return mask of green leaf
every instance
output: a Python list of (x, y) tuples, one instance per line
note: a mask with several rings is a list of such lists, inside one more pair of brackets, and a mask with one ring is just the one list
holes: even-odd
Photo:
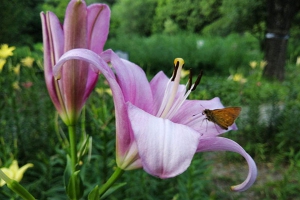
[(35, 200), (35, 198), (21, 185), (17, 182), (18, 181), (13, 180), (9, 183), (7, 183), (7, 186), (12, 190), (19, 195), (25, 200)]
[[(71, 177), (70, 176), (69, 183), (67, 189), (67, 193), (70, 199), (80, 199), (83, 195), (83, 184), (81, 178), (79, 174), (80, 170), (74, 172)], [(75, 193), (73, 190), (73, 184), (75, 184)]]
[(114, 192), (118, 189), (126, 185), (128, 183), (117, 183), (119, 184), (115, 184), (110, 188), (102, 195), (100, 199), (103, 199), (108, 196)]
[(89, 144), (90, 140), (90, 136), (86, 135), (88, 136), (83, 140), (85, 141), (82, 141), (82, 143), (78, 153), (79, 153), (78, 160), (79, 162), (86, 151), (87, 147)]
[(95, 200), (99, 199), (99, 187), (97, 184), (93, 190), (92, 190), (88, 196), (88, 200)]
[(67, 187), (71, 176), (72, 171), (71, 173), (71, 160), (69, 155), (65, 156), (67, 157), (67, 163), (66, 167), (64, 171), (64, 185), (67, 191)]

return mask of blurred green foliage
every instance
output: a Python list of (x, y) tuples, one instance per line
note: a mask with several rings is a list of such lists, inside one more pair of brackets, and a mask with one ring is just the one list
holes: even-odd
[(112, 14), (110, 32), (110, 37), (119, 35), (128, 34), (140, 35), (149, 36), (151, 35), (151, 29), (153, 21), (153, 15), (157, 2), (156, 0), (133, 1), (129, 0), (120, 1), (112, 7)]
[(235, 0), (222, 0), (218, 8), (219, 14), (220, 17), (215, 20), (204, 28), (203, 33), (208, 34), (216, 34), (225, 36), (229, 34), (234, 30), (235, 32), (242, 33), (246, 31), (250, 32), (255, 35), (260, 34), (261, 41), (264, 37), (264, 33), (265, 27), (264, 21), (266, 16), (266, 5), (264, 1), (248, 0), (247, 1), (241, 0), (242, 1)]
[(10, 0), (12, 1), (1, 0), (0, 5), (1, 5), (0, 20), (0, 44), (7, 43), (11, 45), (27, 45), (31, 46), (33, 43), (42, 41), (41, 28), (40, 29), (41, 23), (40, 24), (39, 14), (41, 10), (40, 6), (43, 1), (26, 1)]
[[(155, 33), (159, 33), (176, 34), (182, 31), (187, 31), (191, 33), (201, 33), (225, 36), (233, 32), (240, 33), (247, 31), (253, 34), (261, 40), (262, 40), (265, 33), (265, 19), (266, 13), (265, 2), (262, 0), (257, 1), (239, 0), (185, 0), (181, 1), (169, 0), (153, 0), (139, 1), (117, 0), (103, 0), (102, 3), (106, 3), (110, 5), (112, 10), (111, 29), (111, 33), (110, 37), (116, 37), (125, 33), (130, 35), (149, 36)], [(29, 45), (33, 43), (42, 41), (39, 12), (44, 11), (53, 11), (62, 22), (65, 13), (65, 9), (69, 0), (45, 0), (20, 2), (15, 0), (11, 1), (5, 1), (1, 2), (0, 27), (1, 32), (0, 37), (0, 43), (9, 43), (12, 45)], [(98, 0), (86, 0), (88, 5), (92, 3), (99, 2)], [(300, 19), (296, 17), (295, 24)]]
[(233, 34), (225, 38), (219, 37), (200, 36), (200, 35), (188, 33), (184, 33), (173, 35), (161, 34), (157, 34), (147, 38), (127, 35), (121, 35), (116, 38), (111, 38), (106, 44), (105, 48), (110, 48), (114, 50), (120, 50), (129, 54), (129, 59), (153, 74), (161, 69), (163, 65), (165, 67), (170, 66), (163, 71), (171, 73), (172, 71), (172, 63), (174, 58), (181, 57), (185, 59), (185, 65), (189, 68), (195, 69), (195, 71), (201, 69), (205, 71), (205, 74), (224, 75), (230, 75), (230, 71), (236, 71), (237, 69), (247, 71), (249, 62), (256, 60), (261, 60), (263, 56), (259, 48), (259, 44), (256, 38), (247, 33), (243, 35)]

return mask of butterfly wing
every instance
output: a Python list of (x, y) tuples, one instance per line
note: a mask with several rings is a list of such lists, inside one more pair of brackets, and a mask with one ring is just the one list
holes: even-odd
[(214, 118), (213, 122), (214, 122), (220, 126), (222, 128), (226, 130), (227, 130), (229, 126), (231, 126), (239, 115), (241, 110), (241, 108), (239, 107), (227, 107), (227, 108), (212, 110), (213, 120)]

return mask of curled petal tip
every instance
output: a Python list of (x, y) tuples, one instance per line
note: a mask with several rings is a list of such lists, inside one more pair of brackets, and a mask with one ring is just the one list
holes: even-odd
[(235, 186), (231, 186), (231, 190), (234, 191), (239, 192), (244, 191), (250, 188), (254, 183), (256, 179), (257, 175), (257, 168), (255, 163), (251, 157), (250, 157), (247, 153), (248, 157), (246, 157), (249, 167), (249, 172), (247, 178), (244, 182), (240, 184)]
[(256, 177), (256, 175), (254, 175), (248, 182), (247, 180), (241, 184), (235, 186), (231, 186), (231, 190), (236, 192), (240, 192), (245, 191), (251, 187), (255, 181)]
[(245, 181), (238, 185), (232, 186), (231, 185), (231, 190), (239, 192), (244, 191), (248, 189), (252, 186), (256, 179), (257, 175), (257, 167), (253, 159), (252, 158), (240, 145), (233, 141), (229, 139), (221, 137), (212, 137), (210, 138), (202, 139), (199, 146), (198, 147), (198, 152), (212, 151), (229, 151), (238, 153), (243, 156), (246, 160), (249, 168), (248, 175)]

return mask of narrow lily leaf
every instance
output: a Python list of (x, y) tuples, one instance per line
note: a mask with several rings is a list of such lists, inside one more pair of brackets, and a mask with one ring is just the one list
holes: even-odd
[(120, 188), (126, 185), (128, 183), (119, 183), (115, 184), (111, 187), (102, 195), (100, 199), (104, 199), (105, 198)]
[(97, 184), (94, 189), (90, 192), (88, 196), (88, 200), (98, 200), (99, 198), (99, 187)]
[(78, 154), (78, 160), (81, 160), (82, 157), (86, 151), (87, 147), (88, 144), (89, 146), (90, 136), (87, 136), (82, 143), (80, 148), (78, 152), (79, 156)]
[(71, 176), (71, 160), (69, 155), (66, 156), (67, 163), (66, 167), (64, 171), (64, 185), (67, 191), (67, 187)]
[(8, 187), (23, 198), (25, 200), (35, 200), (35, 198), (22, 186), (17, 182), (17, 181), (13, 180), (11, 182), (7, 184)]
[[(70, 178), (69, 183), (67, 188), (67, 192), (70, 199), (80, 199), (83, 195), (83, 184), (81, 178), (79, 174), (80, 171), (79, 170), (75, 172), (74, 172)], [(75, 184), (76, 191), (73, 191), (73, 184)]]

